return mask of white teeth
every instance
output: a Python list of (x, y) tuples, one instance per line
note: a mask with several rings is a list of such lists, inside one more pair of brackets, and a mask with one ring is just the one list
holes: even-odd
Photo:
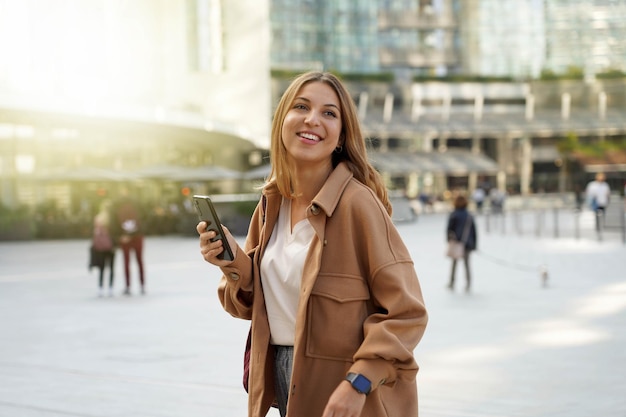
[(316, 141), (320, 141), (321, 139), (319, 136), (307, 133), (300, 133), (299, 135), (304, 138), (307, 139)]

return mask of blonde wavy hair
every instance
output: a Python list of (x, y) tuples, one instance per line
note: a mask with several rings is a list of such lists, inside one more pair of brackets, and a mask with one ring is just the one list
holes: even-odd
[(390, 216), (392, 214), (392, 207), (388, 196), (388, 192), (380, 175), (369, 162), (367, 156), (367, 147), (362, 132), (356, 108), (350, 95), (343, 83), (333, 74), (326, 72), (307, 72), (296, 77), (289, 86), (282, 96), (275, 111), (272, 123), (270, 155), (271, 170), (266, 183), (275, 182), (281, 195), (286, 198), (294, 198), (292, 172), (289, 168), (288, 154), (282, 140), (282, 127), (286, 116), (296, 96), (305, 85), (314, 82), (323, 82), (332, 88), (339, 98), (342, 124), (340, 136), (341, 151), (332, 153), (332, 164), (334, 168), (341, 162), (345, 162), (356, 179), (373, 190), (383, 204)]

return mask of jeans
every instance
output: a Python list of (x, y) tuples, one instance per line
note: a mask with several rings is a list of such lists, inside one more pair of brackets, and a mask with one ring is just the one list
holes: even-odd
[(601, 232), (602, 229), (604, 229), (605, 223), (605, 207), (599, 206), (595, 209), (596, 230), (597, 232)]
[(293, 358), (293, 346), (282, 346), (274, 345), (274, 365), (275, 383), (276, 397), (281, 417), (286, 417), (287, 407), (287, 403), (289, 395)]
[[(471, 282), (471, 277), (469, 261), (469, 255), (470, 257), (469, 251), (466, 250), (463, 260), (465, 268), (466, 284), (465, 290), (468, 291), (470, 290)], [(448, 287), (452, 290), (454, 287), (455, 278), (457, 263), (457, 259), (452, 259), (452, 265), (450, 279)]]
[(114, 278), (114, 265), (115, 253), (114, 249), (109, 251), (104, 252), (103, 256), (104, 258), (104, 265), (99, 271), (99, 287), (102, 288), (104, 279), (104, 272), (107, 266), (109, 269), (109, 288), (113, 288)]
[(130, 241), (120, 244), (123, 254), (124, 262), (124, 266), (126, 289), (130, 289), (130, 268), (131, 250), (134, 251), (139, 271), (139, 276), (141, 287), (143, 288), (145, 283), (144, 278), (143, 249), (143, 236), (139, 235), (133, 235)]

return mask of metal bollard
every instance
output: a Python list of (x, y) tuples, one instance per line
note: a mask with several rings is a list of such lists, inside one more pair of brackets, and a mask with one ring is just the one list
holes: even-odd
[(558, 223), (559, 213), (558, 207), (554, 207), (553, 211), (554, 217), (554, 237), (557, 238), (559, 237), (559, 225)]
[(541, 230), (543, 227), (543, 212), (540, 208), (536, 213), (536, 235), (538, 238), (541, 234)]

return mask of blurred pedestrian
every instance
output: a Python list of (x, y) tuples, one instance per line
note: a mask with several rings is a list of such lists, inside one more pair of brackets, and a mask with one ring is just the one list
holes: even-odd
[(122, 250), (124, 262), (125, 286), (124, 295), (131, 295), (131, 269), (130, 264), (131, 252), (133, 252), (138, 266), (141, 295), (145, 294), (145, 278), (143, 257), (144, 239), (139, 204), (129, 194), (128, 189), (124, 188), (121, 191), (121, 197), (117, 202), (114, 209), (115, 225), (115, 232), (116, 240)]
[(111, 212), (110, 214), (111, 205), (109, 200), (105, 200), (101, 205), (99, 212), (96, 215), (93, 222), (93, 228), (91, 246), (91, 258), (90, 267), (96, 267), (99, 271), (99, 278), (98, 297), (104, 296), (104, 274), (107, 267), (109, 268), (109, 280), (108, 295), (113, 296), (115, 248), (111, 232)]
[(472, 194), (472, 199), (474, 202), (476, 206), (477, 213), (482, 213), (482, 210), (486, 196), (485, 190), (481, 187), (477, 187)]
[(604, 226), (605, 212), (607, 206), (608, 206), (610, 198), (610, 188), (606, 181), (605, 173), (599, 172), (595, 176), (595, 180), (588, 183), (585, 194), (587, 199), (596, 216), (596, 230), (600, 231), (602, 226)]
[(494, 187), (489, 191), (489, 195), (491, 211), (494, 214), (503, 214), (504, 203), (506, 198), (506, 192), (501, 191)]
[(474, 218), (467, 209), (468, 202), (465, 196), (459, 194), (454, 200), (454, 209), (449, 216), (447, 225), (446, 236), (448, 242), (453, 241), (457, 241), (462, 243), (464, 249), (459, 257), (451, 257), (452, 261), (451, 272), (448, 287), (452, 291), (454, 288), (457, 261), (462, 258), (465, 268), (465, 272), (466, 282), (465, 291), (469, 292), (471, 288), (471, 274), (469, 260), (471, 252), (477, 249), (477, 235)]
[(583, 205), (584, 199), (584, 194), (582, 188), (580, 184), (576, 184), (574, 188), (575, 202), (576, 211), (581, 211)]
[(240, 248), (228, 231), (227, 237), (235, 255), (234, 261), (219, 260), (217, 256), (223, 250), (221, 241), (212, 242), (215, 235), (204, 222), (198, 224), (201, 252), (205, 260), (222, 268), (223, 274), (218, 293), (225, 310), (236, 317), (251, 320), (251, 346), (249, 384), (249, 416), (265, 416), (275, 400), (282, 416), (418, 416), (414, 349), (425, 331), (427, 316), (418, 279), (409, 253), (391, 219), (391, 205), (381, 177), (368, 161), (365, 142), (352, 98), (341, 82), (333, 74), (313, 72), (301, 75), (288, 87), (275, 112), (271, 133), (271, 172), (251, 221), (244, 249)]

